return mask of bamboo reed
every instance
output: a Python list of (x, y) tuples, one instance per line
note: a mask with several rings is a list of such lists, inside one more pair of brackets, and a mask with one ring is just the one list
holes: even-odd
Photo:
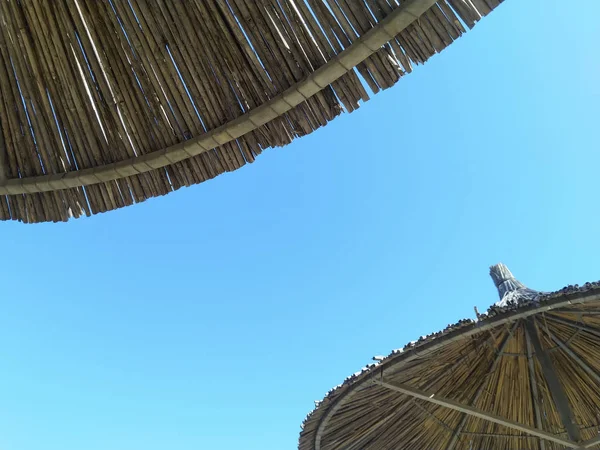
[[(113, 210), (207, 180), (250, 163), (266, 148), (282, 146), (327, 124), (345, 110), (354, 111), (373, 94), (392, 86), (406, 73), (449, 45), (470, 27), (500, 3), (496, 0), (348, 0), (186, 0), (174, 2), (163, 0), (71, 0), (17, 1), (0, 0), (0, 219), (28, 222), (58, 221)], [(339, 54), (354, 46), (366, 45), (361, 40), (398, 9), (421, 2), (428, 5), (419, 19), (381, 46), (373, 47), (355, 67), (347, 67), (323, 87), (303, 85), (318, 70), (338, 61)], [(185, 144), (205, 137), (202, 151), (187, 152)], [(276, 102), (284, 92), (302, 85), (295, 94)], [(232, 138), (230, 124), (241, 127)], [(184, 148), (176, 155), (165, 150)], [(300, 92), (307, 86), (312, 90), (305, 95)], [(255, 127), (251, 114), (260, 122)], [(266, 112), (268, 120), (258, 120)]]

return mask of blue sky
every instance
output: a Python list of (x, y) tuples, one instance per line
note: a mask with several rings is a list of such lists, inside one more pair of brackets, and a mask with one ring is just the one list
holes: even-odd
[(483, 310), (497, 298), (487, 272), (489, 265), (503, 260), (528, 286), (547, 291), (600, 278), (598, 118), (600, 114), (599, 1), (581, 0), (574, 9), (557, 0), (509, 0), (457, 43), (365, 106), (286, 148), (266, 151), (255, 164), (203, 184), (123, 210), (60, 225), (2, 224), (5, 261), (2, 312), (0, 316), (0, 447), (4, 450), (91, 450), (294, 449), (303, 417), (328, 389), (379, 355), (464, 317), (472, 317), (475, 304)]

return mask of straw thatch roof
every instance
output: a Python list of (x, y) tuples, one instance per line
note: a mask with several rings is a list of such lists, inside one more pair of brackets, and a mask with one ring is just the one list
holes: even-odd
[(475, 321), (466, 319), (440, 332), (424, 337), (385, 357), (375, 357), (376, 363), (353, 375), (329, 392), (304, 421), (299, 443), (299, 450), (392, 450), (497, 450), (543, 450), (600, 448), (600, 282), (568, 287), (553, 293), (542, 293), (530, 290), (514, 279), (506, 267), (498, 264), (491, 271), (502, 299)]
[(119, 208), (201, 182), (249, 163), (266, 147), (281, 146), (326, 124), (343, 110), (354, 111), (370, 95), (395, 84), (407, 72), (453, 42), (502, 0), (129, 0), (0, 0), (0, 219), (29, 222), (60, 221)]

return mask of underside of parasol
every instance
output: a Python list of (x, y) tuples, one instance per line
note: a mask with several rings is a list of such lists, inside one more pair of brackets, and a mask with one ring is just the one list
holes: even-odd
[(469, 28), (500, 4), (500, 0), (195, 0), (168, 2), (153, 0), (48, 0), (21, 2), (1, 0), (0, 11), (0, 220), (31, 222), (56, 221), (113, 210), (207, 180), (250, 163), (266, 148), (284, 145), (325, 125), (344, 110), (352, 112), (373, 94), (392, 86), (406, 73), (455, 41)]
[(491, 266), (490, 273), (501, 299), (476, 321), (464, 320), (440, 332), (424, 337), (385, 357), (377, 357), (376, 361), (331, 390), (304, 422), (299, 442), (299, 450), (386, 450), (390, 449), (405, 450), (544, 450), (600, 448), (600, 283), (570, 286), (552, 293), (543, 293), (529, 289), (515, 278), (505, 265)]

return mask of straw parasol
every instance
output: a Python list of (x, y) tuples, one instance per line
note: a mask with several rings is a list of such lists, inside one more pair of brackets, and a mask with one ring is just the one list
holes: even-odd
[(29, 222), (60, 221), (128, 206), (214, 177), (254, 161), (265, 148), (284, 145), (323, 126), (344, 110), (352, 112), (373, 93), (391, 87), (406, 73), (452, 43), (503, 0), (213, 0), (0, 0), (0, 219)]
[(543, 293), (529, 289), (519, 282), (503, 264), (491, 267), (491, 274), (501, 299), (475, 321), (465, 320), (410, 344), (386, 357), (375, 357), (376, 362), (334, 388), (305, 420), (299, 441), (299, 450), (425, 449), (442, 450), (481, 450), (496, 449), (517, 450), (600, 449), (600, 282), (568, 287), (554, 293)]

